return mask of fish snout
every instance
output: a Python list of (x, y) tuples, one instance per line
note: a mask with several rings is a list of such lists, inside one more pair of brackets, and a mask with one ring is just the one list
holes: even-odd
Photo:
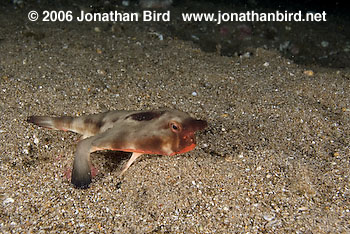
[(194, 132), (199, 131), (205, 129), (208, 125), (207, 121), (203, 120), (192, 119), (192, 118), (190, 119), (184, 123), (184, 130), (187, 132)]

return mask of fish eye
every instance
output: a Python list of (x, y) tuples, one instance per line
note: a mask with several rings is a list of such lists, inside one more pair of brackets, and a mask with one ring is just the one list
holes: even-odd
[(177, 132), (181, 131), (181, 127), (179, 123), (175, 122), (170, 122), (170, 124), (169, 124), (171, 129), (173, 132)]

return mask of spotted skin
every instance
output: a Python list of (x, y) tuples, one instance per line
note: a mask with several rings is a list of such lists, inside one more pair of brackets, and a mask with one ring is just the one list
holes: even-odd
[(128, 162), (124, 165), (120, 175), (124, 174), (134, 161), (143, 154), (169, 155), (170, 156), (187, 152), (194, 149), (196, 144), (195, 139), (195, 132), (206, 128), (208, 123), (204, 120), (199, 120), (192, 118), (189, 114), (177, 110), (164, 108), (163, 109), (148, 111), (113, 111), (97, 114), (79, 117), (60, 117), (32, 116), (28, 118), (28, 122), (43, 127), (57, 130), (72, 131), (83, 135), (82, 140), (78, 143), (73, 164), (71, 181), (76, 188), (85, 188), (89, 187), (92, 178), (91, 171), (90, 153), (101, 150), (114, 150), (118, 151), (131, 152), (132, 155)]

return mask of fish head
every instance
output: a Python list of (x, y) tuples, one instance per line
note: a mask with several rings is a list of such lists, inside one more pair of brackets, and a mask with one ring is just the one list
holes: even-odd
[(196, 145), (195, 132), (205, 129), (207, 126), (207, 122), (204, 120), (199, 120), (189, 117), (180, 122), (173, 120), (169, 121), (168, 126), (170, 132), (171, 130), (171, 136), (169, 139), (171, 142), (172, 147), (172, 151), (171, 155), (179, 154), (188, 152), (189, 151), (194, 149)]
[(160, 110), (161, 115), (154, 122), (150, 122), (147, 131), (147, 135), (152, 137), (146, 137), (143, 139), (148, 139), (148, 145), (153, 147), (153, 152), (163, 155), (172, 155), (181, 154), (189, 151), (194, 149), (196, 145), (195, 133), (206, 128), (208, 124), (205, 120), (200, 120), (193, 118), (187, 113), (176, 110), (170, 109)]

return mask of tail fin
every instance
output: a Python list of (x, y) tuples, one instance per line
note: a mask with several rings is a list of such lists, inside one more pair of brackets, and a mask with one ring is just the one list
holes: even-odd
[(27, 119), (27, 122), (32, 123), (41, 127), (49, 128), (50, 129), (68, 131), (73, 130), (72, 127), (73, 119), (75, 118), (66, 116), (62, 117), (58, 117), (38, 116), (32, 116)]

